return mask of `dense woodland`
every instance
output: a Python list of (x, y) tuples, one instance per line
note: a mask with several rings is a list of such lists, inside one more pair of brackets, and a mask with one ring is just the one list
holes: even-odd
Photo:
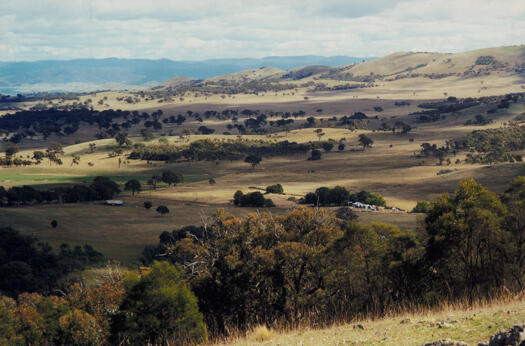
[(496, 129), (475, 130), (468, 134), (446, 142), (444, 146), (439, 147), (435, 144), (425, 143), (421, 144), (420, 154), (425, 157), (432, 156), (439, 158), (441, 165), (446, 158), (450, 164), (450, 156), (455, 156), (461, 152), (466, 152), (465, 163), (487, 163), (491, 164), (497, 162), (523, 162), (522, 154), (517, 153), (525, 148), (525, 126), (514, 123), (508, 126)]
[(311, 204), (317, 206), (341, 206), (348, 205), (349, 202), (358, 202), (371, 205), (385, 207), (386, 203), (384, 199), (380, 194), (363, 190), (356, 193), (351, 193), (345, 188), (341, 186), (335, 186), (334, 188), (322, 187), (319, 188), (314, 192), (307, 193), (299, 202), (305, 204)]
[(254, 155), (260, 157), (282, 156), (306, 153), (312, 149), (322, 147), (324, 142), (299, 143), (286, 141), (276, 142), (240, 140), (219, 141), (205, 140), (198, 140), (185, 147), (181, 146), (168, 144), (147, 146), (133, 150), (129, 155), (129, 159), (137, 159), (157, 161), (176, 161), (182, 159), (190, 161), (238, 160), (242, 160), (249, 155)]
[[(503, 194), (497, 195), (471, 179), (462, 180), (453, 194), (444, 194), (432, 202), (420, 201), (413, 211), (424, 214), (418, 229), (403, 229), (384, 223), (363, 224), (347, 205), (356, 202), (385, 207), (386, 203), (381, 195), (369, 191), (351, 192), (340, 186), (319, 188), (298, 201), (305, 205), (278, 217), (265, 210), (240, 218), (221, 210), (211, 217), (202, 216), (202, 224), (185, 227), (160, 234), (159, 244), (144, 247), (141, 259), (144, 265), (137, 272), (110, 265), (98, 284), (87, 286), (75, 275), (78, 271), (101, 264), (104, 257), (89, 245), (72, 247), (64, 244), (54, 251), (49, 245), (8, 228), (0, 230), (0, 345), (30, 345), (177, 344), (202, 342), (211, 337), (221, 337), (262, 324), (274, 327), (321, 326), (365, 316), (379, 317), (407, 306), (435, 306), (457, 300), (491, 299), (504, 291), (521, 292), (525, 284), (525, 177), (513, 180)], [(179, 160), (194, 161), (241, 160), (255, 168), (265, 157), (310, 154), (309, 160), (320, 160), (323, 152), (345, 149), (345, 141), (321, 140), (324, 135), (320, 120), (311, 115), (299, 124), (295, 119), (306, 117), (306, 112), (267, 112), (247, 109), (165, 115), (161, 112), (97, 111), (84, 107), (27, 110), (0, 118), (0, 129), (8, 146), (0, 165), (40, 164), (44, 160), (61, 165), (62, 145), (50, 145), (46, 151), (35, 151), (32, 158), (17, 158), (18, 148), (13, 145), (34, 137), (74, 135), (84, 123), (98, 128), (97, 138), (115, 137), (120, 154), (129, 149), (128, 159), (174, 162)], [(162, 131), (167, 124), (179, 126), (181, 139), (192, 131), (180, 128), (187, 120), (201, 123), (210, 118), (232, 121), (226, 129), (240, 133), (264, 133), (270, 127), (289, 129), (291, 125), (312, 128), (320, 140), (308, 143), (237, 140), (198, 140), (186, 145), (170, 145), (164, 137), (156, 146), (130, 142), (126, 131), (141, 124), (144, 140), (153, 139), (152, 131)], [(499, 129), (477, 130), (449, 141), (443, 146), (423, 142), (419, 156), (439, 158), (441, 164), (460, 152), (466, 152), (466, 163), (522, 162), (519, 152), (525, 149), (525, 127), (512, 123)], [(486, 114), (496, 114), (524, 95), (508, 95), (501, 97), (470, 99), (453, 98), (419, 105), (422, 110), (391, 122), (362, 112), (322, 120), (352, 130), (358, 128), (374, 129), (369, 123), (375, 121), (379, 131), (388, 131), (401, 136), (410, 133), (414, 124), (435, 121), (472, 107), (491, 106)], [(0, 206), (17, 206), (41, 203), (70, 203), (110, 199), (120, 192), (119, 184), (99, 175), (90, 183), (44, 189), (27, 186), (0, 187)], [(165, 97), (183, 96), (187, 91), (225, 94), (293, 91), (295, 84), (286, 85), (267, 82), (188, 84), (182, 90), (158, 91)], [(239, 207), (271, 208), (275, 204), (262, 193), (236, 191), (232, 203)], [(153, 175), (147, 183), (154, 188), (161, 180), (170, 186), (184, 181), (180, 173), (165, 171), (161, 175)], [(311, 83), (312, 91), (353, 89), (354, 83), (334, 87)], [(123, 187), (133, 194), (141, 191), (141, 183), (133, 178)], [(373, 145), (373, 135), (360, 134), (358, 139), (364, 150)], [(490, 118), (482, 116), (465, 125), (486, 125)], [(200, 123), (197, 132), (211, 135), (216, 130)], [(283, 193), (282, 185), (276, 184), (266, 188), (267, 193)], [(170, 212), (166, 206), (159, 205), (156, 211), (162, 215)], [(395, 107), (411, 106), (409, 101), (397, 101)], [(138, 92), (136, 98), (152, 97)], [(153, 203), (146, 201), (143, 206), (150, 209)], [(122, 102), (135, 103), (131, 97)], [(50, 227), (58, 227), (54, 219)]]
[(74, 185), (70, 187), (57, 187), (46, 190), (38, 190), (30, 186), (16, 186), (6, 189), (0, 185), (0, 206), (11, 206), (28, 205), (42, 203), (70, 203), (105, 200), (110, 199), (117, 195), (120, 191), (119, 185), (107, 177), (99, 176), (94, 178), (92, 182), (86, 185), (82, 184)]
[(472, 302), (496, 296), (503, 291), (521, 291), (525, 284), (525, 177), (518, 177), (499, 196), (469, 178), (461, 181), (453, 195), (445, 194), (425, 206), (426, 213), (419, 229), (410, 230), (383, 223), (361, 224), (346, 207), (334, 212), (323, 208), (299, 208), (279, 217), (263, 212), (240, 218), (221, 210), (198, 226), (190, 226), (161, 234), (159, 245), (144, 248), (142, 260), (149, 267), (137, 272), (125, 273), (112, 265), (96, 287), (87, 287), (77, 284), (64, 288), (59, 279), (73, 269), (99, 260), (101, 256), (89, 247), (70, 249), (63, 245), (57, 255), (48, 246), (8, 229), (1, 230), (3, 264), (2, 269), (11, 279), (3, 283), (0, 301), (0, 341), (9, 344), (113, 344), (197, 342), (262, 323), (274, 327), (297, 326), (303, 323), (320, 326), (339, 321), (348, 321), (358, 316), (380, 316), (407, 305), (433, 306), (465, 298)]
[(523, 290), (525, 270), (525, 178), (521, 177), (514, 180), (500, 197), (471, 179), (463, 180), (453, 195), (444, 194), (431, 203), (420, 229), (404, 230), (392, 225), (377, 223), (368, 226), (358, 223), (350, 213), (339, 212), (335, 215), (325, 209), (300, 208), (278, 218), (267, 213), (255, 214), (241, 219), (222, 211), (199, 227), (188, 227), (161, 234), (159, 246), (144, 249), (143, 260), (147, 264), (160, 259), (185, 267), (186, 277), (198, 299), (200, 308), (210, 332), (224, 334), (233, 327), (243, 329), (258, 323), (273, 325), (295, 325), (307, 321), (321, 324), (350, 319), (361, 314), (381, 315), (407, 304), (433, 305), (464, 298), (471, 301), (496, 295), (502, 290)]

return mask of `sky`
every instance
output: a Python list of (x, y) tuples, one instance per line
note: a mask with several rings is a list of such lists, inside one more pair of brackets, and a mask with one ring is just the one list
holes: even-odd
[(54, 59), (100, 58), (112, 57), (187, 60), (303, 55), (378, 57), (400, 51), (458, 52), (487, 47), (525, 44), (525, 0), (519, 0), (276, 0), (25, 0), (0, 0), (0, 61), (28, 61)]

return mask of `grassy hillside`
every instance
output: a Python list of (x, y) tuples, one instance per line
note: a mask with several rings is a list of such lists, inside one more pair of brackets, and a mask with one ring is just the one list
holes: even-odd
[(236, 338), (217, 343), (217, 345), (306, 345), (338, 345), (342, 344), (359, 345), (403, 345), (410, 346), (421, 345), (443, 339), (449, 339), (465, 342), (470, 345), (476, 345), (481, 342), (487, 342), (491, 336), (497, 332), (525, 322), (525, 301), (519, 299), (515, 300), (498, 302), (476, 307), (457, 306), (449, 306), (439, 311), (426, 311), (405, 313), (376, 320), (362, 320), (356, 319), (355, 323), (339, 325), (324, 329), (317, 329), (304, 327), (297, 330), (280, 332), (262, 328), (250, 333), (245, 337)]
[(260, 68), (247, 70), (231, 74), (223, 75), (207, 79), (207, 81), (212, 82), (217, 82), (240, 83), (245, 82), (253, 80), (263, 80), (282, 73), (284, 71), (280, 69), (272, 67), (262, 67)]

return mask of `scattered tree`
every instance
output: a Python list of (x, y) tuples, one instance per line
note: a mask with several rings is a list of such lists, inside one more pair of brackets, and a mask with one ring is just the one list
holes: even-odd
[(76, 154), (75, 153), (72, 157), (72, 161), (70, 166), (72, 167), (74, 165), (78, 165), (80, 161), (80, 155)]
[(358, 139), (360, 143), (363, 147), (363, 151), (364, 150), (368, 147), (372, 147), (370, 146), (374, 143), (373, 141), (370, 137), (365, 134), (360, 134)]
[(184, 182), (183, 175), (177, 172), (169, 170), (167, 170), (162, 172), (162, 174), (161, 178), (164, 183), (167, 183), (170, 188), (172, 184), (175, 186), (180, 183)]
[(263, 159), (259, 156), (253, 155), (249, 155), (245, 158), (244, 162), (248, 163), (252, 165), (252, 169), (253, 169), (258, 165), (259, 165), (262, 160)]
[(310, 158), (308, 159), (311, 160), (320, 160), (322, 156), (322, 154), (320, 150), (316, 149), (312, 149)]
[(131, 145), (131, 140), (128, 139), (128, 135), (127, 133), (119, 132), (115, 137), (116, 143), (117, 141), (118, 146), (127, 146)]
[(138, 180), (134, 179), (130, 179), (132, 180), (127, 181), (124, 189), (127, 191), (131, 191), (133, 196), (134, 196), (135, 192), (140, 193), (141, 189), (141, 184)]
[(333, 143), (329, 141), (330, 142), (323, 142), (322, 145), (323, 149), (327, 152), (329, 152), (333, 149), (334, 145), (334, 143)]
[(170, 212), (168, 208), (169, 207), (163, 206), (165, 205), (162, 205), (158, 206), (156, 210), (158, 214), (159, 213), (162, 216), (169, 213)]
[(275, 184), (266, 187), (266, 193), (281, 194), (285, 193), (284, 192), (283, 188), (281, 184)]

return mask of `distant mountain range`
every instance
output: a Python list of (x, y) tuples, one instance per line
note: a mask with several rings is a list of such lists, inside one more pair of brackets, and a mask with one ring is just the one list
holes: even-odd
[(370, 58), (339, 56), (327, 57), (311, 55), (306, 56), (268, 57), (258, 59), (250, 58), (228, 59), (215, 59), (199, 61), (175, 61), (167, 59), (158, 60), (109, 58), (105, 59), (47, 60), (28, 62), (0, 62), (0, 93), (21, 93), (39, 91), (87, 91), (99, 89), (121, 89), (151, 86), (177, 76), (183, 76), (198, 79), (205, 79), (221, 75), (229, 74), (265, 66), (286, 70), (294, 69), (301, 66), (314, 65), (334, 66), (349, 65), (374, 59)]

